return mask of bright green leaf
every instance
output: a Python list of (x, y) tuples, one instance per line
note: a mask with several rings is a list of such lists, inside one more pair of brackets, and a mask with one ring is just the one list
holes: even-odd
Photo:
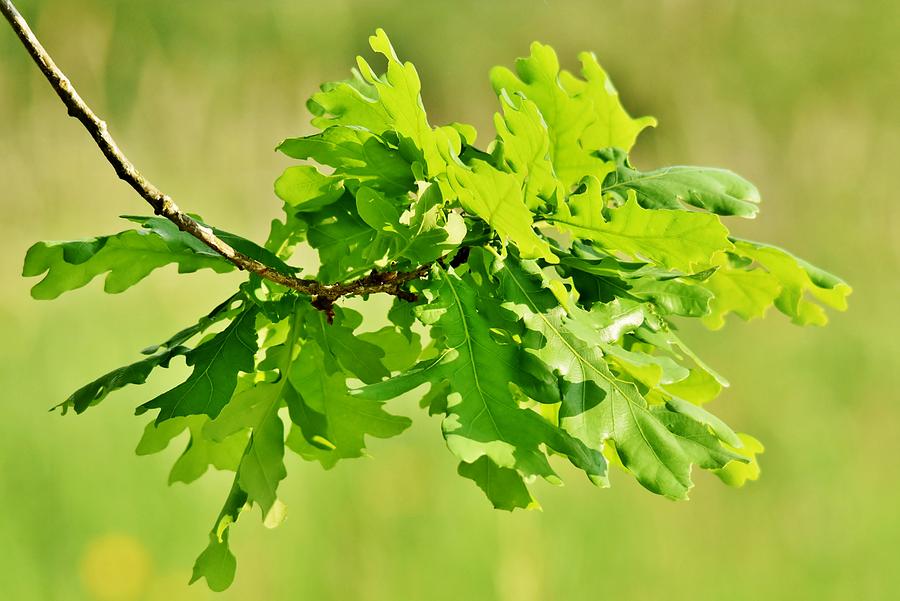
[(539, 507), (536, 500), (531, 495), (521, 476), (516, 470), (497, 466), (488, 456), (483, 456), (471, 463), (461, 462), (458, 468), (459, 475), (474, 481), (483, 491), (495, 508), (510, 511), (519, 508), (526, 509)]
[(173, 263), (178, 266), (179, 273), (189, 273), (208, 267), (221, 274), (235, 269), (232, 264), (188, 234), (167, 238), (154, 231), (144, 229), (125, 231), (111, 236), (64, 242), (38, 242), (27, 251), (22, 276), (33, 277), (46, 273), (45, 277), (32, 288), (32, 296), (36, 299), (54, 299), (64, 292), (82, 287), (95, 278), (105, 274), (104, 291), (108, 293), (120, 293), (138, 282), (156, 269)]
[(223, 331), (186, 354), (187, 363), (195, 369), (185, 382), (138, 407), (136, 413), (141, 414), (152, 409), (160, 409), (156, 419), (157, 424), (172, 417), (202, 414), (215, 418), (231, 397), (234, 391), (239, 372), (252, 372), (257, 345), (254, 321), (257, 313), (255, 309), (247, 307)]
[[(389, 147), (385, 142), (369, 131), (357, 127), (335, 126), (310, 136), (284, 140), (277, 149), (289, 156), (298, 159), (306, 159), (335, 168), (332, 180), (343, 178), (356, 181), (390, 195), (404, 194), (414, 189), (414, 177), (410, 163), (402, 157), (399, 150)], [(280, 178), (276, 183), (276, 194), (278, 190)], [(283, 195), (278, 196), (287, 201)]]
[(781, 292), (775, 301), (775, 306), (799, 325), (825, 325), (828, 318), (822, 305), (839, 310), (846, 310), (848, 297), (852, 290), (843, 280), (794, 256), (778, 247), (744, 240), (737, 240), (735, 253), (760, 263), (781, 285)]
[(537, 235), (532, 225), (533, 217), (525, 202), (522, 190), (518, 181), (514, 176), (500, 171), (483, 162), (476, 162), (471, 169), (452, 165), (449, 172), (451, 185), (458, 196), (461, 205), (467, 210), (477, 215), (495, 230), (500, 236), (513, 242), (523, 257), (530, 258), (541, 258), (552, 263), (558, 262), (547, 241)]
[(753, 219), (758, 214), (760, 198), (757, 188), (743, 178), (728, 170), (704, 167), (684, 166), (667, 167), (646, 172), (637, 171), (628, 164), (626, 155), (619, 150), (603, 154), (604, 157), (616, 162), (616, 170), (609, 174), (604, 182), (604, 192), (613, 194), (624, 202), (630, 190), (635, 192), (638, 203), (646, 209), (683, 209), (683, 203), (721, 215), (734, 215)]
[(337, 201), (343, 195), (343, 187), (341, 179), (337, 177), (324, 175), (312, 166), (303, 165), (290, 167), (275, 181), (274, 187), (276, 195), (296, 212), (314, 212)]
[(744, 458), (744, 461), (738, 460), (731, 461), (722, 468), (715, 472), (723, 482), (734, 487), (741, 487), (749, 480), (757, 480), (761, 472), (757, 456), (765, 451), (764, 446), (755, 438), (747, 434), (739, 433), (738, 436), (742, 443), (741, 449), (730, 449), (736, 454)]
[(608, 221), (600, 222), (599, 217), (602, 206), (597, 202), (591, 212), (572, 216), (562, 213), (549, 219), (552, 223), (580, 238), (592, 241), (600, 247), (613, 252), (621, 252), (636, 258), (645, 258), (664, 267), (689, 272), (708, 267), (717, 253), (732, 249), (727, 230), (715, 215), (664, 209), (653, 210), (641, 208), (631, 194), (628, 201), (619, 208), (610, 209)]

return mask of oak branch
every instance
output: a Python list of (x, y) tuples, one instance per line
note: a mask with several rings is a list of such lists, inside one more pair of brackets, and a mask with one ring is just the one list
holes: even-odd
[(150, 204), (156, 214), (167, 218), (182, 231), (194, 236), (237, 267), (298, 292), (312, 296), (314, 305), (330, 314), (333, 302), (340, 297), (380, 293), (387, 293), (406, 300), (414, 300), (415, 296), (404, 289), (403, 284), (427, 275), (431, 265), (424, 265), (410, 272), (377, 271), (353, 281), (328, 285), (315, 280), (298, 278), (281, 272), (238, 251), (215, 235), (213, 231), (181, 211), (171, 197), (164, 193), (142, 175), (122, 151), (110, 133), (106, 123), (98, 117), (77, 92), (71, 82), (55, 63), (12, 2), (8, 0), (0, 0), (1, 11), (30, 55), (68, 110), (68, 114), (80, 121), (92, 137), (120, 179), (127, 183)]

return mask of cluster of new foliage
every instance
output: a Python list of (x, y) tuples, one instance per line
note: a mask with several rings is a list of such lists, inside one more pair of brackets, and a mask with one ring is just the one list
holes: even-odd
[[(195, 324), (143, 352), (145, 357), (81, 388), (59, 407), (81, 413), (124, 385), (144, 383), (153, 370), (182, 356), (192, 371), (185, 382), (137, 407), (137, 414), (155, 411), (136, 452), (158, 453), (185, 431), (190, 442), (173, 467), (169, 481), (191, 482), (211, 467), (235, 472), (234, 482), (193, 573), (217, 591), (230, 585), (236, 562), (228, 547), (229, 527), (247, 508), (257, 505), (267, 525), (277, 524), (285, 512), (277, 497), (286, 448), (329, 469), (342, 459), (365, 456), (366, 436), (385, 438), (403, 433), (411, 420), (387, 412), (385, 402), (418, 388), (427, 413), (440, 416), (446, 446), (459, 460), (458, 473), (478, 485), (497, 509), (536, 507), (529, 485), (537, 479), (559, 482), (550, 457), (567, 460), (598, 486), (607, 486), (612, 464), (652, 492), (675, 499), (687, 498), (693, 465), (716, 472), (727, 484), (739, 485), (759, 474), (754, 455), (763, 449), (753, 437), (737, 433), (703, 407), (728, 383), (689, 349), (677, 334), (674, 318), (696, 318), (715, 330), (730, 312), (744, 319), (760, 318), (771, 304), (797, 324), (825, 324), (824, 305), (844, 310), (849, 287), (844, 282), (777, 247), (732, 237), (720, 217), (754, 218), (760, 197), (753, 185), (727, 170), (680, 166), (640, 172), (627, 158), (638, 134), (656, 120), (629, 117), (608, 77), (590, 53), (581, 54), (581, 77), (560, 69), (554, 50), (536, 42), (514, 71), (497, 67), (490, 76), (501, 107), (494, 119), (497, 135), (485, 148), (477, 147), (474, 127), (457, 123), (434, 128), (427, 120), (415, 67), (399, 60), (382, 30), (369, 43), (388, 63), (380, 75), (361, 57), (351, 80), (325, 84), (308, 102), (318, 134), (285, 140), (277, 149), (304, 164), (289, 167), (274, 185), (285, 211), (263, 247), (226, 232), (212, 230), (239, 251), (283, 273), (297, 274), (287, 262), (303, 243), (319, 253), (318, 283), (385, 282), (415, 272), (396, 287), (386, 327), (365, 331), (361, 314), (327, 298), (311, 298), (255, 276)], [(27, 252), (25, 276), (47, 275), (32, 289), (35, 298), (53, 298), (105, 274), (106, 292), (121, 292), (159, 267), (175, 262), (181, 272), (235, 270), (223, 258), (161, 217), (127, 217), (139, 226), (115, 235), (76, 241), (38, 243)]]

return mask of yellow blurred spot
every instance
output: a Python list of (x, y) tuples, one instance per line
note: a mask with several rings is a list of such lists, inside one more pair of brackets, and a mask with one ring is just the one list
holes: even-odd
[(110, 533), (97, 538), (89, 542), (85, 550), (81, 561), (80, 572), (82, 582), (89, 595), (98, 601), (131, 601), (140, 598), (146, 591), (150, 580), (151, 568), (151, 560), (149, 554), (138, 540), (126, 534)]

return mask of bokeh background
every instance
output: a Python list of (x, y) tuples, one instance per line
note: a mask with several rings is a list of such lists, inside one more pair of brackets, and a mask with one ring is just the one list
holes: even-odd
[(266, 1), (21, 0), (21, 7), (45, 44), (141, 170), (185, 207), (223, 228), (261, 239), (279, 208), (270, 185), (288, 162), (272, 151), (279, 139), (309, 132), (304, 101), (320, 81), (344, 77), (376, 26), (385, 27), (402, 57), (417, 63), (431, 122), (470, 121), (489, 139), (495, 106), (487, 71), (525, 53), (534, 38), (553, 44), (570, 69), (579, 50), (596, 50), (633, 114), (656, 114), (661, 126), (642, 135), (635, 154), (637, 165), (704, 164), (730, 167), (760, 185), (764, 210), (755, 222), (733, 224), (739, 232), (781, 244), (848, 279), (855, 289), (849, 313), (836, 315), (827, 329), (797, 329), (776, 313), (764, 322), (732, 322), (718, 334), (691, 328), (687, 336), (734, 385), (715, 405), (718, 414), (766, 442), (762, 480), (735, 491), (700, 473), (690, 503), (676, 503), (652, 496), (620, 474), (610, 490), (597, 490), (570, 473), (565, 487), (538, 486), (544, 512), (496, 513), (472, 484), (457, 477), (435, 420), (417, 411), (412, 400), (394, 408), (417, 418), (415, 427), (400, 439), (371, 442), (372, 459), (348, 462), (329, 472), (288, 455), (289, 478), (281, 485), (290, 516), (278, 530), (264, 530), (254, 512), (231, 535), (240, 566), (234, 587), (220, 596), (186, 582), (231, 480), (213, 472), (194, 485), (166, 487), (167, 471), (185, 441), (159, 455), (139, 458), (132, 453), (146, 420), (132, 417), (133, 406), (173, 384), (185, 368), (114, 396), (80, 418), (46, 412), (86, 380), (136, 357), (136, 352), (214, 305), (241, 276), (179, 275), (166, 268), (120, 296), (105, 296), (98, 282), (50, 303), (32, 301), (19, 271), (26, 248), (37, 239), (72, 239), (124, 229), (116, 215), (148, 210), (114, 175), (86, 134), (64, 109), (4, 24), (0, 29), (0, 344), (0, 598), (13, 600), (185, 601), (190, 600), (572, 600), (606, 598), (636, 600), (889, 599), (900, 589), (900, 414), (897, 310), (900, 290), (900, 174), (900, 2), (869, 0), (461, 1), (408, 3), (394, 0)]

